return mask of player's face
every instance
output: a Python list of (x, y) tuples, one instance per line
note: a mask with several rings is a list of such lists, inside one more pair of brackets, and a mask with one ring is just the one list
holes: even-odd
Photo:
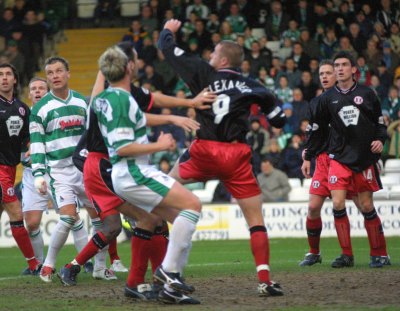
[(319, 76), (320, 82), (324, 90), (326, 90), (334, 86), (334, 85), (336, 81), (336, 77), (335, 75), (333, 66), (329, 65), (322, 65), (319, 69)]
[(16, 80), (12, 69), (8, 67), (2, 67), (4, 68), (0, 68), (0, 93), (3, 94), (7, 94), (13, 91)]
[(68, 88), (68, 81), (70, 77), (70, 73), (66, 69), (64, 65), (60, 62), (56, 62), (52, 64), (49, 64), (45, 67), (45, 71), (48, 83), (51, 90), (62, 90)]
[(38, 80), (33, 82), (29, 85), (29, 98), (31, 101), (33, 106), (34, 105), (48, 92), (48, 90), (47, 83), (43, 81)]
[(215, 48), (213, 52), (211, 53), (209, 63), (213, 68), (218, 69), (220, 68), (222, 58), (221, 53), (221, 49), (222, 47), (219, 43)]
[(345, 58), (339, 58), (334, 61), (334, 67), (336, 78), (338, 82), (346, 82), (351, 81), (356, 71), (356, 67), (353, 67), (349, 59)]

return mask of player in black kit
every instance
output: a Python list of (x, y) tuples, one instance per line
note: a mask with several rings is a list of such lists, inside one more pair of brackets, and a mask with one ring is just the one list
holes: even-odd
[[(176, 45), (174, 35), (180, 28), (181, 22), (177, 20), (169, 20), (160, 35), (159, 46), (168, 61), (189, 87), (192, 93), (196, 94), (207, 88), (217, 94), (217, 98), (212, 105), (212, 109), (200, 111), (195, 116), (201, 126), (197, 133), (197, 138), (185, 153), (175, 165), (170, 175), (182, 183), (220, 179), (237, 201), (249, 226), (251, 247), (255, 262), (259, 281), (258, 292), (260, 296), (277, 296), (284, 295), (281, 287), (276, 283), (270, 280), (269, 267), (269, 242), (262, 213), (261, 191), (252, 172), (250, 147), (246, 143), (245, 137), (249, 127), (248, 120), (251, 104), (257, 103), (262, 112), (266, 114), (271, 124), (276, 127), (282, 127), (285, 122), (284, 114), (276, 104), (276, 99), (266, 88), (254, 80), (243, 77), (238, 70), (243, 60), (243, 48), (231, 41), (222, 41), (216, 46), (209, 63), (202, 60), (198, 57), (187, 53)], [(155, 277), (164, 282), (169, 280), (156, 271)], [(190, 235), (187, 239), (190, 244)], [(160, 267), (161, 272), (165, 267)]]
[[(334, 58), (334, 65), (337, 84), (319, 98), (313, 126), (313, 132), (310, 136), (309, 145), (317, 144), (325, 138), (318, 129), (329, 123), (331, 127), (328, 149), (328, 153), (330, 158), (328, 180), (333, 203), (335, 222), (342, 253), (331, 265), (337, 267), (350, 267), (354, 265), (354, 260), (351, 248), (350, 233), (350, 226), (345, 207), (345, 201), (348, 189), (352, 189), (358, 196), (370, 245), (370, 267), (375, 268), (390, 264), (390, 260), (386, 248), (386, 243), (381, 222), (373, 203), (373, 193), (381, 188), (378, 170), (375, 164), (380, 157), (387, 134), (382, 115), (380, 103), (374, 91), (368, 87), (357, 84), (353, 77), (357, 70), (354, 59), (347, 52), (338, 52)], [(305, 160), (310, 160), (309, 156), (306, 152)]]
[(0, 191), (0, 213), (5, 209), (10, 219), (10, 225), (12, 234), (16, 242), (28, 263), (31, 274), (37, 274), (39, 270), (39, 261), (35, 258), (34, 253), (28, 233), (24, 225), (21, 205), (16, 196), (14, 190), (14, 185), (16, 173), (16, 167), (20, 162), (22, 150), (25, 148), (29, 140), (29, 117), (30, 111), (29, 107), (16, 98), (16, 88), (18, 84), (18, 77), (16, 69), (10, 64), (0, 64)]

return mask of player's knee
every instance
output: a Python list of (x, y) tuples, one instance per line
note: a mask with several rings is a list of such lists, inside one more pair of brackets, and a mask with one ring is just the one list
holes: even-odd
[(338, 199), (334, 198), (332, 198), (333, 208), (335, 210), (341, 210), (345, 209), (345, 200)]
[(189, 202), (188, 203), (189, 210), (190, 209), (200, 213), (202, 208), (202, 205), (198, 197), (192, 194)]
[(30, 233), (34, 232), (38, 230), (40, 226), (40, 223), (34, 222), (28, 222), (26, 223), (27, 231)]
[(308, 217), (312, 219), (314, 219), (320, 217), (321, 213), (321, 208), (316, 206), (312, 206), (310, 205), (308, 209)]

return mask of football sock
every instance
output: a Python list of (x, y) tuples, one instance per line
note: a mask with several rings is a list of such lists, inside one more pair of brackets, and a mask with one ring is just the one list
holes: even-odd
[(44, 245), (43, 236), (41, 231), (40, 228), (35, 231), (33, 231), (29, 233), (29, 237), (31, 241), (32, 247), (34, 251), (34, 254), (37, 259), (40, 263), (43, 263), (44, 257)]
[(169, 233), (168, 226), (165, 222), (165, 225), (156, 228), (153, 235), (151, 239), (151, 245), (150, 258), (149, 258), (151, 263), (153, 274), (159, 265), (160, 266), (165, 256), (168, 245), (168, 237)]
[(338, 211), (334, 209), (333, 212), (335, 226), (340, 246), (341, 246), (342, 250), (342, 254), (350, 256), (353, 256), (351, 241), (350, 236), (350, 226), (349, 219), (347, 215), (346, 209), (345, 209)]
[(322, 228), (322, 222), (321, 217), (319, 217), (315, 219), (311, 219), (307, 216), (306, 222), (306, 226), (308, 241), (310, 248), (309, 253), (315, 254), (319, 254), (320, 252), (320, 239)]
[(94, 256), (99, 252), (99, 250), (103, 249), (107, 244), (106, 240), (104, 236), (101, 232), (97, 232), (89, 241), (86, 245), (76, 257), (75, 260), (79, 265), (83, 265)]
[(59, 220), (56, 225), (51, 235), (50, 241), (47, 254), (45, 261), (44, 266), (49, 266), (55, 268), (56, 258), (60, 250), (65, 243), (68, 237), (68, 235), (75, 222), (75, 217), (66, 215), (61, 215)]
[(170, 233), (170, 237), (168, 246), (166, 254), (162, 264), (163, 268), (168, 272), (182, 273), (183, 267), (182, 257), (186, 250), (190, 249), (192, 236), (196, 228), (196, 225), (200, 217), (200, 213), (192, 210), (184, 210), (179, 213), (173, 224), (172, 229)]
[(249, 229), (250, 231), (250, 241), (252, 253), (255, 261), (258, 278), (260, 283), (270, 283), (269, 269), (270, 271), (269, 264), (269, 241), (267, 231), (265, 226), (254, 226)]
[(380, 218), (374, 208), (371, 212), (363, 213), (364, 219), (364, 223), (367, 233), (370, 246), (370, 256), (387, 256), (386, 242), (383, 229)]
[(23, 219), (19, 221), (10, 221), (10, 225), (12, 234), (19, 248), (23, 254), (27, 261), (29, 266), (30, 270), (35, 270), (39, 262), (38, 261), (35, 257), (31, 242), (28, 233), (24, 225)]
[(140, 284), (144, 283), (145, 276), (147, 269), (148, 265), (149, 255), (152, 250), (151, 244), (152, 232), (136, 227), (133, 232), (131, 240), (131, 260), (129, 272), (127, 282), (127, 287), (135, 287)]
[(84, 248), (88, 241), (88, 234), (85, 228), (84, 229), (84, 224), (82, 219), (78, 219), (75, 223), (73, 227), (71, 228), (73, 236), (74, 242), (75, 247), (78, 253)]
[[(94, 257), (95, 260), (94, 265), (94, 271), (103, 270), (101, 269), (106, 269), (106, 260), (108, 249), (108, 240), (107, 242), (106, 240), (104, 235), (103, 234), (104, 240), (105, 241), (106, 241), (106, 245), (97, 252)], [(102, 226), (102, 222), (100, 218), (98, 217), (91, 219), (91, 221), (93, 226), (92, 228), (93, 232), (93, 236), (100, 232)]]
[(114, 260), (120, 260), (120, 257), (118, 256), (117, 245), (117, 240), (116, 238), (112, 240), (111, 240), (109, 244), (108, 252), (109, 254), (111, 264), (112, 262), (113, 264)]

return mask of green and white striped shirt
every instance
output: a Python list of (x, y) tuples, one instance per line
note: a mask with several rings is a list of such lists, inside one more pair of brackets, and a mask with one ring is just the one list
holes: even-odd
[[(122, 89), (110, 87), (95, 97), (92, 105), (97, 117), (100, 129), (105, 141), (109, 154), (111, 163), (115, 164), (123, 159), (117, 154), (117, 150), (133, 142), (140, 144), (148, 144), (148, 138), (146, 132), (146, 119), (144, 114), (140, 109), (137, 103), (130, 93)], [(136, 164), (149, 164), (149, 155), (140, 155), (135, 157), (125, 157), (129, 160), (134, 160)]]
[(32, 168), (34, 176), (44, 175), (47, 166), (51, 168), (61, 168), (73, 165), (72, 159), (72, 155), (85, 128), (86, 117), (87, 113), (87, 104), (84, 97), (75, 91), (69, 90), (68, 98), (64, 100), (57, 97), (51, 92), (47, 93), (32, 109), (30, 117), (30, 133)]

